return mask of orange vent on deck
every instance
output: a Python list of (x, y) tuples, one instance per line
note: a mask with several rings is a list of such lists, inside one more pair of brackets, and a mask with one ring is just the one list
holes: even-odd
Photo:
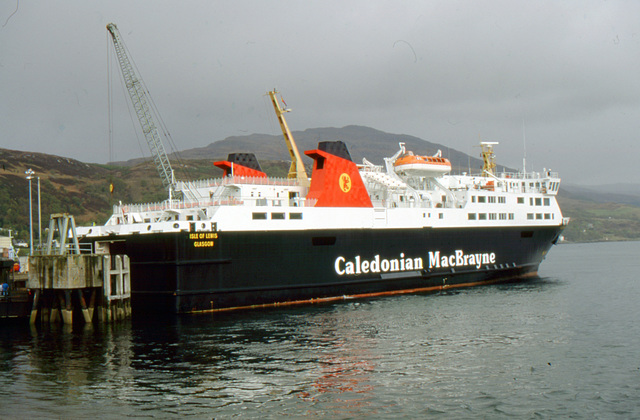
[(258, 177), (266, 177), (267, 175), (262, 170), (254, 154), (252, 153), (230, 153), (228, 157), (227, 161), (222, 161), (214, 162), (214, 165), (224, 170), (224, 177), (231, 175), (237, 176)]

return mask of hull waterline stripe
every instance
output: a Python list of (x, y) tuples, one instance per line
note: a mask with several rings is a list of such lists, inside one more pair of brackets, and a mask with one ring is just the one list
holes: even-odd
[(260, 304), (243, 306), (190, 311), (185, 313), (193, 314), (212, 313), (254, 309), (260, 309), (299, 305), (328, 303), (345, 300), (369, 298), (381, 297), (406, 294), (413, 294), (446, 290), (456, 288), (460, 288), (494, 284), (511, 280), (516, 280), (532, 278), (539, 276), (537, 272), (532, 272), (514, 277), (499, 278), (487, 281), (482, 281), (456, 284), (454, 285), (445, 285), (408, 289), (380, 292), (367, 293), (337, 296), (280, 302)]

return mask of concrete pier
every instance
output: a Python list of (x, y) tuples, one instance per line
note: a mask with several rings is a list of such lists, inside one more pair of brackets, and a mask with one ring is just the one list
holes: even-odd
[[(29, 322), (61, 322), (71, 325), (74, 321), (74, 314), (80, 315), (85, 323), (90, 323), (95, 320), (101, 322), (113, 322), (131, 317), (130, 269), (129, 258), (125, 255), (111, 255), (87, 253), (80, 253), (80, 248), (75, 231), (75, 224), (72, 216), (65, 214), (53, 214), (51, 218), (47, 245), (43, 254), (29, 256), (30, 271), (26, 287), (34, 293), (33, 305)], [(59, 247), (53, 247), (55, 232), (60, 234)]]
[(94, 316), (97, 309), (97, 322), (112, 322), (129, 318), (131, 314), (130, 293), (130, 279), (129, 260), (126, 255), (108, 255), (82, 254), (78, 255), (50, 256), (51, 255), (31, 256), (29, 260), (30, 268), (27, 288), (34, 292), (34, 299), (30, 322), (62, 322), (66, 324), (73, 323), (74, 313), (81, 314), (85, 323), (94, 322)]

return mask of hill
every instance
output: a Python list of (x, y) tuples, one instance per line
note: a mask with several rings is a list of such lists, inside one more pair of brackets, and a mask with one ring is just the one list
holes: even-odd
[[(151, 160), (136, 160), (107, 165), (91, 164), (63, 157), (37, 153), (0, 149), (0, 229), (12, 229), (14, 237), (29, 239), (28, 183), (24, 173), (30, 167), (40, 179), (40, 194), (42, 209), (42, 227), (47, 228), (50, 214), (64, 212), (73, 214), (77, 224), (104, 223), (111, 214), (112, 205), (120, 201), (125, 203), (162, 201), (167, 198)], [(560, 190), (559, 201), (564, 214), (572, 219), (564, 234), (568, 241), (640, 240), (640, 194), (635, 186), (614, 186), (588, 187), (565, 186)], [(363, 156), (375, 163), (382, 163), (383, 157), (390, 156), (398, 150), (398, 141), (404, 141), (409, 149), (421, 154), (434, 154), (439, 148), (451, 161), (456, 171), (480, 170), (481, 161), (455, 150), (410, 136), (385, 133), (365, 127), (349, 126), (342, 128), (317, 128), (293, 133), (300, 151), (314, 149), (319, 141), (342, 140), (347, 144), (355, 161), (361, 161)], [(222, 172), (212, 165), (212, 161), (226, 158), (228, 152), (251, 151), (256, 152), (264, 171), (273, 176), (287, 176), (289, 157), (281, 136), (254, 134), (246, 137), (231, 137), (204, 147), (180, 152), (180, 159), (171, 158), (177, 179), (203, 179), (221, 176)], [(33, 179), (33, 201), (34, 227), (37, 226), (37, 180)], [(115, 190), (110, 193), (111, 183)]]
[(634, 206), (640, 206), (640, 185), (636, 184), (606, 184), (608, 185), (590, 186), (562, 185), (567, 197), (585, 201), (590, 201), (596, 203), (615, 203), (628, 204)]
[(586, 201), (568, 197), (561, 190), (558, 200), (564, 215), (572, 218), (563, 235), (568, 241), (577, 242), (609, 241), (630, 240), (640, 240), (640, 207), (622, 203), (608, 202), (598, 202)]

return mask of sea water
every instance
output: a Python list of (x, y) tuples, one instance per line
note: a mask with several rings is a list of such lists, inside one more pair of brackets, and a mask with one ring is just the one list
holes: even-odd
[(560, 245), (553, 248), (542, 265), (539, 278), (527, 282), (451, 290), (443, 293), (410, 295), (287, 308), (210, 315), (186, 316), (153, 322), (131, 322), (113, 326), (30, 327), (23, 323), (2, 324), (0, 339), (0, 418), (233, 418), (327, 417), (346, 418), (369, 416), (380, 418), (640, 418), (640, 286), (637, 280), (640, 269), (640, 242)]

